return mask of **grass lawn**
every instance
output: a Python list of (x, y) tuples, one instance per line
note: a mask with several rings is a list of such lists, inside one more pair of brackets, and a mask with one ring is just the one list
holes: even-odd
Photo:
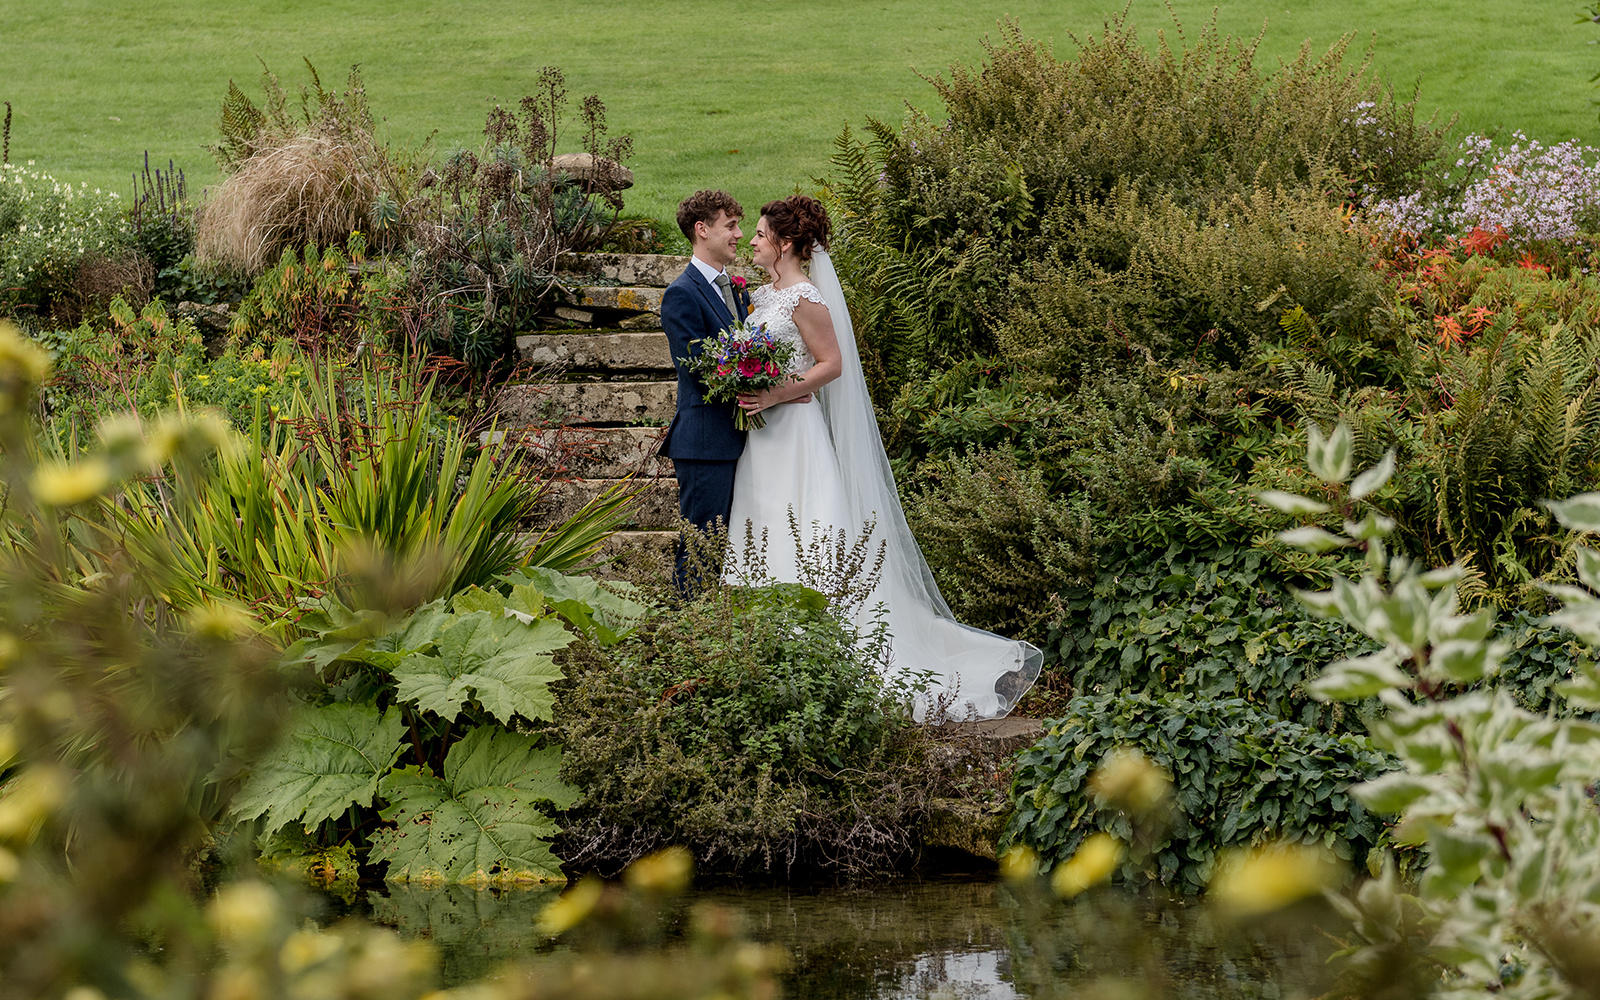
[[(1002, 16), (1015, 16), (1028, 34), (1054, 39), (1059, 55), (1071, 52), (1070, 32), (1093, 32), (1122, 0), (816, 0), (810, 3), (710, 3), (692, 0), (470, 0), (412, 5), (335, 0), (281, 0), (272, 4), (221, 4), (179, 0), (11, 0), (0, 23), (0, 57), (7, 68), (0, 95), (15, 106), (10, 156), (59, 176), (124, 190), (143, 151), (185, 167), (193, 191), (217, 178), (206, 145), (229, 77), (258, 95), (259, 56), (291, 87), (306, 79), (300, 59), (308, 56), (327, 80), (341, 81), (349, 64), (361, 64), (371, 103), (395, 141), (412, 142), (433, 134), (437, 149), (475, 144), (491, 103), (515, 103), (545, 63), (564, 68), (573, 96), (596, 91), (608, 103), (613, 129), (634, 136), (637, 184), (629, 210), (669, 217), (679, 197), (699, 186), (725, 186), (750, 208), (825, 173), (832, 140), (843, 125), (870, 115), (898, 119), (907, 101), (927, 106), (933, 93), (917, 75), (976, 60), (981, 38)], [(1320, 51), (1346, 31), (1359, 32), (1357, 49), (1372, 39), (1374, 69), (1403, 92), (1420, 82), (1423, 108), (1459, 114), (1464, 129), (1525, 130), (1544, 139), (1600, 139), (1589, 76), (1600, 67), (1600, 27), (1574, 24), (1579, 4), (1538, 0), (1351, 0), (1305, 3), (1220, 0), (1219, 23), (1226, 32), (1253, 36), (1265, 21), (1264, 64), (1292, 55), (1306, 38)], [(1171, 23), (1159, 0), (1133, 0), (1132, 19), (1148, 37)], [(1173, 0), (1188, 31), (1198, 30), (1214, 3)]]

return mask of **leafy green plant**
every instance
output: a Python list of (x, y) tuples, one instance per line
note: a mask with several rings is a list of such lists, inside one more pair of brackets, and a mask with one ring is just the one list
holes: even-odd
[(1207, 356), (1242, 359), (1244, 347), (1275, 319), (1256, 310), (1260, 302), (1290, 298), (1363, 324), (1377, 286), (1360, 262), (1367, 253), (1337, 208), (1356, 186), (1380, 194), (1409, 190), (1438, 155), (1444, 130), (1415, 122), (1413, 104), (1397, 101), (1360, 66), (1346, 63), (1347, 38), (1319, 57), (1307, 50), (1271, 74), (1256, 66), (1254, 42), (1223, 37), (1212, 25), (1143, 45), (1125, 12), (1063, 60), (1010, 24), (976, 67), (959, 66), (932, 82), (946, 115), (912, 114), (899, 129), (871, 121), (866, 140), (841, 134), (832, 184), (839, 268), (876, 336), (862, 350), (877, 386), (900, 385), (962, 358), (1002, 351), (1008, 360), (1050, 363), (1067, 372), (1086, 359), (1153, 352), (1160, 361)]
[[(136, 551), (172, 545), (181, 565), (170, 581), (169, 598), (182, 607), (222, 594), (245, 600), (278, 627), (296, 617), (300, 599), (330, 593), (348, 596), (363, 565), (387, 561), (389, 583), (414, 588), (413, 603), (489, 582), (517, 564), (522, 554), (518, 531), (540, 488), (490, 446), (479, 454), (464, 428), (440, 415), (428, 384), (412, 395), (415, 378), (378, 363), (364, 364), (359, 381), (341, 379), (337, 367), (329, 363), (309, 393), (299, 391), (274, 418), (259, 413), (248, 438), (227, 455), (193, 508), (176, 509), (156, 486), (131, 491), (119, 517)], [(615, 509), (585, 516), (618, 519)]]
[[(1369, 721), (1373, 742), (1396, 755), (1403, 768), (1352, 788), (1352, 796), (1374, 811), (1398, 814), (1397, 841), (1426, 847), (1428, 859), (1413, 896), (1389, 878), (1371, 882), (1339, 906), (1352, 922), (1347, 958), (1352, 993), (1363, 994), (1401, 979), (1434, 982), (1440, 996), (1495, 994), (1518, 997), (1579, 995), (1592, 984), (1600, 941), (1600, 915), (1592, 891), (1600, 876), (1593, 845), (1600, 842), (1600, 818), (1592, 798), (1592, 781), (1600, 765), (1600, 725), (1559, 712), (1534, 714), (1504, 691), (1480, 686), (1498, 673), (1509, 644), (1495, 637), (1492, 609), (1463, 614), (1459, 606), (1460, 566), (1429, 570), (1389, 546), (1395, 525), (1369, 502), (1395, 470), (1393, 454), (1352, 478), (1353, 434), (1340, 424), (1330, 434), (1311, 433), (1306, 464), (1329, 487), (1344, 529), (1337, 533), (1307, 525), (1283, 533), (1283, 541), (1315, 552), (1352, 547), (1364, 562), (1359, 578), (1334, 577), (1330, 590), (1301, 595), (1312, 609), (1364, 632), (1379, 648), (1331, 663), (1312, 686), (1319, 696), (1337, 701), (1377, 697), (1387, 710)], [(1588, 588), (1551, 587), (1567, 606), (1550, 618), (1590, 645), (1600, 640), (1600, 600)], [(1556, 691), (1572, 709), (1600, 710), (1600, 673), (1585, 659)], [(1600, 495), (1586, 494), (1549, 505), (1562, 524), (1580, 531), (1600, 530)], [(1316, 515), (1324, 504), (1304, 497), (1277, 493), (1262, 500), (1298, 516)], [(1600, 553), (1582, 546), (1575, 551), (1584, 586), (1600, 589)]]
[(366, 241), (359, 233), (349, 236), (347, 249), (331, 246), (320, 250), (311, 242), (297, 252), (286, 247), (278, 261), (252, 284), (231, 321), (230, 334), (236, 341), (268, 341), (291, 339), (314, 357), (328, 351), (347, 356), (359, 345), (371, 345), (380, 326), (372, 283), (360, 273), (365, 260)]
[(253, 276), (264, 270), (285, 251), (297, 252), (307, 245), (343, 246), (353, 233), (362, 233), (379, 250), (400, 246), (424, 159), (419, 152), (398, 150), (380, 141), (358, 68), (353, 67), (344, 93), (323, 87), (316, 69), (306, 61), (312, 87), (301, 89), (298, 113), (290, 109), (288, 98), (275, 76), (263, 66), (264, 103), (259, 106), (230, 81), (219, 123), (220, 143), (214, 150), (226, 176), (198, 211), (196, 239), (199, 256)]
[(682, 844), (692, 850), (701, 868), (736, 871), (814, 869), (837, 874), (891, 870), (910, 858), (932, 768), (923, 739), (910, 719), (911, 690), (883, 682), (875, 660), (881, 639), (860, 636), (829, 609), (827, 597), (796, 585), (721, 587), (644, 622), (634, 636), (608, 649), (589, 642), (568, 651), (569, 681), (558, 699), (555, 731), (565, 748), (563, 776), (584, 794), (568, 815), (567, 856), (579, 864), (616, 866), (663, 845)]
[(30, 166), (0, 162), (0, 315), (22, 318), (32, 323), (58, 319), (72, 325), (81, 318), (87, 308), (96, 309), (130, 285), (148, 290), (148, 278), (130, 249), (129, 234), (116, 194), (60, 181)]
[(583, 98), (580, 111), (584, 144), (593, 165), (593, 176), (578, 185), (565, 180), (555, 165), (558, 135), (567, 123), (565, 77), (558, 68), (546, 66), (539, 71), (535, 93), (522, 99), (515, 113), (497, 106), (487, 114), (484, 145), (478, 153), (462, 149), (447, 156), (412, 246), (408, 294), (419, 313), (424, 341), (430, 348), (484, 369), (506, 356), (512, 333), (532, 327), (535, 313), (557, 287), (556, 260), (562, 252), (590, 248), (602, 241), (622, 208), (621, 163), (632, 150), (627, 136), (608, 138), (604, 104), (596, 94)]
[[(434, 993), (441, 965), (429, 944), (353, 920), (319, 928), (311, 917), (325, 905), (232, 868), (232, 839), (215, 837), (242, 772), (272, 743), (286, 703), (285, 674), (238, 606), (214, 604), (171, 615), (147, 556), (130, 558), (108, 533), (100, 535), (100, 574), (87, 579), (68, 542), (81, 525), (106, 526), (96, 498), (155, 465), (173, 463), (175, 503), (211, 474), (210, 453), (225, 440), (216, 421), (167, 419), (148, 437), (131, 436), (126, 425), (104, 447), (69, 462), (36, 456), (27, 419), (48, 360), (9, 326), (0, 329), (0, 473), (7, 499), (0, 511), (0, 759), (0, 997), (101, 996), (138, 1000), (215, 995), (416, 999)], [(533, 815), (537, 799), (560, 796), (551, 753), (496, 725), (469, 731), (445, 753), (441, 782), (423, 764), (392, 772), (407, 821), (408, 875), (439, 868), (443, 874), (538, 860), (416, 841), (466, 814), (493, 823), (480, 834), (523, 843), (537, 837), (507, 821)], [(684, 940), (649, 937), (647, 950), (587, 946), (580, 957), (526, 958), (528, 967), (462, 988), (507, 1000), (549, 988), (569, 997), (614, 997), (619, 984), (663, 1000), (717, 993), (752, 1000), (773, 995), (780, 956), (743, 940), (723, 910), (703, 912)], [(659, 927), (658, 907), (687, 884), (688, 866), (657, 857), (627, 874), (628, 890), (593, 883), (540, 918), (541, 933), (553, 934), (578, 922)], [(590, 584), (533, 573), (510, 586), (537, 586), (554, 604), (574, 608)], [(611, 613), (628, 602), (615, 594), (590, 616), (620, 630)], [(352, 857), (348, 843), (322, 848), (319, 864)], [(360, 730), (364, 720), (350, 716), (343, 735)], [(391, 749), (379, 739), (366, 748), (379, 756)], [(327, 789), (318, 809), (344, 793)]]
[(906, 513), (943, 594), (961, 620), (998, 631), (1028, 635), (1039, 631), (1049, 612), (1049, 599), (1064, 585), (1083, 578), (1092, 566), (1094, 545), (1092, 520), (1082, 506), (1070, 504), (1051, 494), (1038, 471), (1023, 466), (1005, 452), (990, 452), (934, 464), (922, 470), (922, 491), (908, 501)]
[(1198, 891), (1209, 882), (1222, 849), (1282, 840), (1323, 844), (1343, 858), (1361, 862), (1382, 837), (1385, 825), (1348, 794), (1349, 785), (1394, 769), (1394, 761), (1359, 735), (1329, 735), (1256, 709), (1237, 698), (1211, 699), (1186, 695), (1127, 692), (1073, 697), (1062, 717), (1051, 721), (1046, 738), (1020, 755), (1013, 784), (1013, 808), (1001, 845), (1026, 845), (1036, 851), (1046, 868), (1067, 860), (1094, 830), (1107, 829), (1126, 843), (1134, 839), (1127, 817), (1100, 806), (1088, 781), (1105, 756), (1120, 747), (1134, 747), (1171, 774), (1175, 787), (1172, 825), (1149, 847), (1150, 865), (1130, 861), (1123, 874)]
[(387, 880), (497, 884), (561, 880), (560, 867), (548, 844), (559, 828), (551, 812), (571, 805), (579, 793), (559, 779), (560, 752), (526, 731), (529, 724), (550, 720), (555, 702), (551, 685), (563, 677), (554, 657), (584, 628), (595, 642), (616, 641), (644, 609), (622, 594), (542, 569), (508, 577), (503, 592), (474, 587), (424, 605), (398, 621), (374, 613), (351, 613), (335, 607), (318, 608), (301, 624), (312, 633), (284, 653), (284, 666), (304, 671), (305, 702), (292, 718), (278, 746), (260, 759), (230, 808), (238, 820), (263, 818), (264, 847), (277, 863), (305, 868), (328, 863), (328, 850), (341, 847), (369, 866), (384, 865)]
[(259, 410), (282, 409), (308, 381), (308, 360), (287, 341), (232, 347), (212, 355), (192, 321), (171, 315), (159, 298), (136, 311), (120, 296), (111, 300), (106, 318), (70, 330), (44, 330), (35, 338), (53, 354), (53, 376), (41, 395), (49, 430), (64, 443), (110, 415), (132, 412), (150, 420), (171, 407), (218, 409), (236, 428), (249, 430)]
[(1345, 626), (1319, 620), (1299, 606), (1290, 583), (1297, 577), (1272, 551), (1242, 541), (1212, 545), (1174, 542), (1158, 547), (1138, 541), (1101, 547), (1099, 569), (1090, 585), (1065, 588), (1051, 627), (1051, 647), (1072, 690), (1083, 695), (1174, 692), (1198, 701), (1239, 699), (1266, 715), (1323, 731), (1340, 732), (1360, 727), (1357, 715), (1343, 706), (1330, 706), (1311, 697), (1307, 685), (1315, 676), (1317, 663), (1364, 648), (1365, 640)]

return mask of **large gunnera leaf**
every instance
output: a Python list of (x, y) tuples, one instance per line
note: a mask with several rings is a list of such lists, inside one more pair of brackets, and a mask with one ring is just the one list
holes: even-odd
[(554, 700), (548, 685), (563, 676), (552, 655), (575, 639), (556, 618), (542, 618), (527, 624), (513, 617), (481, 610), (455, 616), (455, 620), (436, 637), (436, 652), (415, 652), (404, 657), (394, 669), (398, 696), (447, 719), (454, 719), (465, 703), (474, 698), (494, 717), (507, 724), (518, 714), (528, 719), (549, 719)]
[(376, 834), (368, 863), (388, 862), (387, 880), (402, 882), (448, 882), (480, 885), (563, 881), (563, 876), (548, 843), (559, 827), (541, 811), (544, 802), (563, 809), (577, 800), (577, 791), (559, 780), (560, 751), (535, 747), (533, 738), (481, 725), (452, 747), (445, 759), (443, 781), (424, 766), (399, 768), (384, 778), (379, 789), (391, 805), (381, 814), (396, 826)]
[(299, 820), (308, 829), (326, 819), (342, 816), (352, 805), (371, 805), (381, 777), (388, 772), (407, 744), (400, 742), (403, 726), (400, 712), (393, 708), (381, 714), (374, 705), (342, 703), (302, 709), (295, 714), (287, 731), (274, 750), (258, 762), (249, 780), (235, 798), (231, 809), (236, 817), (247, 820), (266, 814), (269, 829)]

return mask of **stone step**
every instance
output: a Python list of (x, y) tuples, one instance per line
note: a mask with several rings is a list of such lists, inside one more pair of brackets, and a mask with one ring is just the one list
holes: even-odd
[(602, 310), (618, 312), (659, 314), (665, 289), (661, 287), (600, 285), (582, 285), (563, 289), (562, 297), (569, 306), (582, 310)]
[[(655, 478), (633, 481), (640, 491), (633, 513), (625, 527), (644, 530), (671, 530), (677, 526), (679, 515), (676, 480), (671, 478)], [(572, 516), (585, 505), (619, 483), (618, 479), (596, 478), (569, 480), (555, 483), (541, 502), (536, 523), (556, 523)]]
[(621, 478), (633, 475), (648, 477), (672, 476), (671, 460), (657, 453), (665, 428), (649, 427), (554, 427), (495, 432), (509, 438), (512, 445), (529, 451), (542, 467), (569, 470), (575, 474), (592, 478)]
[(619, 531), (608, 537), (601, 550), (609, 558), (641, 557), (658, 558), (669, 564), (674, 556), (679, 534), (677, 530), (660, 530), (656, 531)]
[[(689, 256), (645, 254), (585, 253), (563, 255), (558, 262), (558, 270), (585, 284), (614, 283), (619, 285), (664, 288), (679, 276), (690, 263)], [(761, 280), (759, 270), (750, 265), (736, 264), (728, 270), (753, 282)]]
[(665, 428), (670, 422), (675, 409), (676, 380), (527, 384), (506, 386), (501, 398), (500, 412), (504, 425), (510, 427), (549, 427), (563, 425), (637, 425)]
[(670, 372), (674, 370), (669, 343), (664, 333), (621, 333), (569, 330), (520, 335), (515, 340), (520, 361), (538, 365), (561, 365), (578, 370)]

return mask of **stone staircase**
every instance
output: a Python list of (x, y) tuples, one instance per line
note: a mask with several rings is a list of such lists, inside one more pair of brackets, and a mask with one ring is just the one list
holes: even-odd
[[(660, 307), (665, 288), (688, 266), (689, 258), (669, 255), (583, 254), (564, 257), (560, 265), (563, 287), (550, 327), (517, 337), (518, 359), (533, 370), (560, 372), (555, 380), (506, 386), (500, 408), (502, 430), (567, 473), (540, 518), (554, 524), (630, 476), (641, 494), (630, 524), (606, 544), (609, 559), (643, 559), (666, 566), (677, 534), (677, 489), (670, 460), (658, 454), (660, 440), (675, 411), (676, 377), (668, 343), (660, 325)], [(731, 269), (754, 280), (754, 270)]]

